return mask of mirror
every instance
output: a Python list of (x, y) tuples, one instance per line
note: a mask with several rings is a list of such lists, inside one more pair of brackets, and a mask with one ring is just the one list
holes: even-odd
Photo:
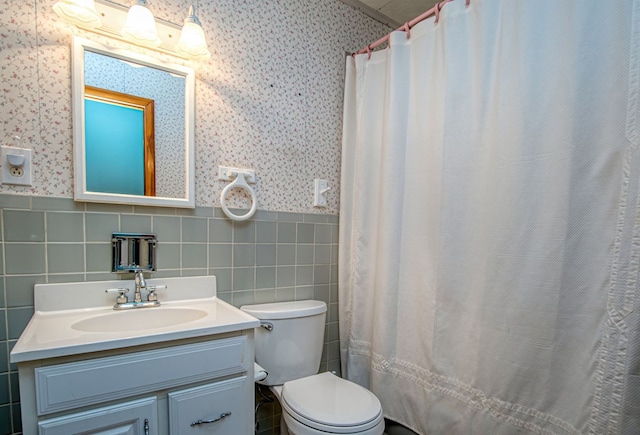
[(73, 88), (75, 200), (97, 202), (195, 208), (194, 185), (194, 69), (180, 65), (167, 64), (142, 55), (109, 48), (101, 44), (74, 36), (72, 75)]

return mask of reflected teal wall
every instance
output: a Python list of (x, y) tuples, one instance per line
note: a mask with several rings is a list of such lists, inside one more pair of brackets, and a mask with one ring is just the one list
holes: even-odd
[(97, 192), (106, 192), (139, 195), (144, 195), (144, 126), (142, 110), (123, 106), (85, 99), (86, 180), (88, 191)]

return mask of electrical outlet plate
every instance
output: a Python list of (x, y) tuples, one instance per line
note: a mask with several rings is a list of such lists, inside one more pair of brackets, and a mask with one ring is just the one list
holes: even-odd
[[(2, 170), (2, 184), (24, 185), (28, 186), (32, 186), (32, 179), (31, 150), (29, 149), (7, 146), (1, 146)], [(22, 166), (14, 166), (9, 161), (9, 156), (24, 156), (24, 161)]]

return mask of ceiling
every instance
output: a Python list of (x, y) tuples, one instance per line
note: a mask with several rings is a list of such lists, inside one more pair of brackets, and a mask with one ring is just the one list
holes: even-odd
[(439, 0), (341, 0), (341, 1), (358, 9), (373, 18), (388, 25), (394, 29), (399, 27), (406, 22), (411, 20), (434, 6)]

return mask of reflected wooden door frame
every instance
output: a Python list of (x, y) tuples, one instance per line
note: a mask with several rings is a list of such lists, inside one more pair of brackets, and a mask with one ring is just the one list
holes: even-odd
[(120, 105), (139, 109), (143, 111), (144, 133), (144, 192), (145, 196), (156, 196), (155, 157), (155, 139), (154, 106), (154, 100), (128, 94), (86, 85), (85, 88), (85, 98), (107, 103)]

